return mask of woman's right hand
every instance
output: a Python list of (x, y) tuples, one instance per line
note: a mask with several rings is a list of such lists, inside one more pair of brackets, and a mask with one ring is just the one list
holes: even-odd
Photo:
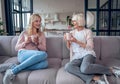
[(31, 38), (29, 36), (25, 36), (24, 38), (24, 42), (22, 44), (23, 49), (26, 45), (27, 44), (31, 41)]
[(25, 36), (25, 42), (26, 44), (30, 42), (31, 42), (31, 37), (29, 36)]
[(75, 42), (76, 44), (77, 40), (77, 39), (72, 36), (71, 37), (70, 41), (73, 42)]

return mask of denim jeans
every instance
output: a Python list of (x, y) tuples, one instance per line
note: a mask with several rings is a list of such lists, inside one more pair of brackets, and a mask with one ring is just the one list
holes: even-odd
[(34, 70), (46, 68), (48, 67), (47, 54), (45, 51), (29, 50), (22, 50), (18, 51), (18, 60), (20, 63), (20, 64), (15, 66), (15, 67), (12, 68), (13, 73), (16, 74), (21, 71), (24, 70)]
[(77, 76), (81, 78), (85, 83), (86, 81), (86, 84), (90, 84), (91, 80), (93, 79), (94, 75), (99, 74), (103, 75), (101, 74), (111, 75), (110, 69), (109, 68), (99, 64), (95, 64), (95, 59), (97, 59), (93, 56), (89, 54), (87, 55), (81, 59), (77, 59), (73, 60), (65, 65), (65, 70), (72, 74)]

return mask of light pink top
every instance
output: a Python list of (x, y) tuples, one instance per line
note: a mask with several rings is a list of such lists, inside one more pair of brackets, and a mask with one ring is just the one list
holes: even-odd
[(38, 39), (38, 45), (37, 45), (31, 41), (25, 45), (24, 46), (25, 42), (25, 39), (28, 35), (29, 34), (25, 31), (23, 31), (20, 35), (18, 39), (17, 43), (15, 47), (15, 51), (16, 49), (17, 51), (22, 49), (33, 50), (37, 50), (46, 51), (46, 39), (44, 33), (40, 33), (42, 34), (38, 36), (39, 41)]

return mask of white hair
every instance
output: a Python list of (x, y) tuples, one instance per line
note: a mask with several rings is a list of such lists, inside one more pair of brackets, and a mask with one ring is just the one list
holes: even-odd
[(83, 13), (78, 13), (80, 14), (76, 14), (72, 16), (72, 20), (77, 22), (79, 26), (85, 26), (85, 18)]

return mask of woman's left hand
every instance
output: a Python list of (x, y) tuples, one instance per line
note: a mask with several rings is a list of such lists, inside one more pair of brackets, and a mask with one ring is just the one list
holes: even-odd
[(73, 42), (77, 43), (78, 44), (82, 47), (85, 48), (86, 46), (86, 44), (78, 40), (72, 36), (70, 41)]
[(77, 39), (72, 36), (71, 35), (70, 41), (73, 42), (77, 43)]
[(38, 42), (38, 36), (32, 35), (31, 37), (33, 44), (34, 42), (37, 46)]

